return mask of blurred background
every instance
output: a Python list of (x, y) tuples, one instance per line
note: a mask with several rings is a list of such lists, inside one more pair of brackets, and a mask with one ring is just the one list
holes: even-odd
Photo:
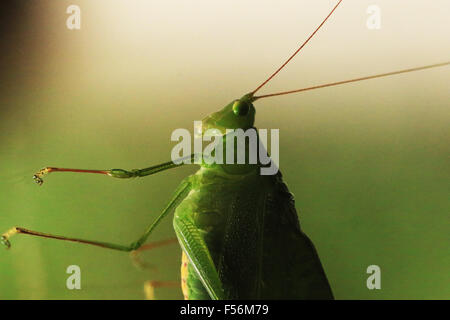
[[(118, 180), (103, 176), (65, 173), (49, 175), (41, 188), (32, 181), (33, 173), (45, 166), (97, 169), (144, 167), (168, 161), (174, 144), (169, 138), (174, 128), (192, 129), (193, 123), (247, 93), (263, 81), (303, 42), (334, 6), (337, 1), (266, 1), (208, 1), (160, 0), (156, 1), (14, 0), (0, 3), (0, 233), (15, 225), (50, 233), (127, 244), (137, 239), (165, 205), (180, 181), (197, 169), (189, 166), (137, 180)], [(449, 146), (449, 68), (445, 67), (258, 101), (256, 127), (280, 129), (280, 168), (295, 199), (302, 227), (315, 244), (337, 299), (450, 299)], [(449, 60), (450, 2), (445, 0), (424, 1), (346, 0), (297, 58), (259, 93), (269, 93), (441, 62)], [(0, 251), (0, 299), (144, 299), (143, 286), (145, 280), (179, 281), (181, 250), (175, 245), (144, 253), (142, 258), (158, 271), (136, 269), (126, 253), (71, 243), (19, 235), (11, 239), (12, 249)], [(81, 290), (66, 289), (66, 267), (75, 264), (81, 267)], [(367, 267), (374, 264), (381, 267), (381, 290), (366, 289)], [(66, 7), (74, 4), (81, 8), (81, 30), (68, 30)], [(376, 4), (381, 10), (381, 29), (367, 29), (367, 7)], [(169, 216), (149, 241), (175, 237)], [(181, 288), (157, 289), (157, 299), (182, 299)]]

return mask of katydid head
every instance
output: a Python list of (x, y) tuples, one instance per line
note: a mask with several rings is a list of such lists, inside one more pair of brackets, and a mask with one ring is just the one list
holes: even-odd
[(249, 93), (238, 99), (231, 102), (222, 109), (209, 115), (202, 120), (202, 128), (204, 132), (209, 129), (216, 129), (220, 131), (224, 134), (226, 129), (236, 129), (240, 128), (245, 130), (253, 127), (255, 118), (255, 109), (252, 102), (256, 99), (253, 98), (253, 93)]
[(314, 36), (330, 17), (343, 0), (339, 0), (331, 11), (314, 31), (282, 65), (254, 90), (239, 99), (233, 101), (219, 111), (211, 114), (202, 120), (202, 135), (209, 129), (218, 129), (223, 135), (227, 129), (241, 129), (245, 130), (254, 127), (255, 113), (253, 102), (260, 99), (265, 98), (301, 92), (349, 83), (372, 79), (410, 72), (449, 65), (449, 61), (442, 63), (407, 69), (347, 80), (329, 83), (293, 90), (279, 92), (275, 93), (256, 96), (255, 94), (279, 73), (305, 46)]
[(239, 128), (245, 130), (254, 127), (255, 109), (252, 103), (256, 100), (265, 96), (256, 97), (255, 93), (264, 86), (290, 62), (293, 58), (310, 40), (328, 19), (340, 4), (344, 0), (339, 0), (333, 9), (303, 44), (291, 55), (287, 61), (253, 91), (245, 95), (239, 99), (233, 101), (221, 110), (210, 115), (203, 119), (202, 124), (202, 134), (204, 134), (207, 129), (218, 129), (223, 134), (225, 134), (225, 129), (237, 129)]

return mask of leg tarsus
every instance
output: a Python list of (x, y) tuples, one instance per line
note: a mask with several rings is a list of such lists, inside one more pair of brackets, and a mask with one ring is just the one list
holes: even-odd
[(1, 244), (5, 246), (7, 248), (5, 249), (10, 249), (11, 245), (10, 241), (4, 236), (1, 236), (0, 240)]
[(47, 175), (50, 171), (50, 169), (51, 168), (47, 167), (40, 170), (36, 173), (33, 176), (34, 181), (40, 186), (42, 186), (43, 182), (44, 182), (43, 177), (43, 176)]
[(19, 228), (17, 227), (13, 227), (3, 234), (0, 239), (1, 244), (2, 244), (7, 248), (5, 249), (10, 249), (11, 245), (9, 238), (15, 234), (18, 233)]

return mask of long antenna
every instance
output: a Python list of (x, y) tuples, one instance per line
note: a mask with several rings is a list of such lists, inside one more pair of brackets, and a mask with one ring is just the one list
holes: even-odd
[(253, 100), (257, 100), (263, 98), (301, 92), (306, 91), (322, 88), (334, 86), (342, 84), (372, 79), (394, 75), (411, 72), (427, 69), (449, 65), (450, 61), (441, 63), (402, 70), (386, 73), (374, 75), (358, 78), (336, 82), (319, 85), (304, 88), (300, 89), (281, 92), (277, 93), (269, 94), (258, 96), (253, 97)]
[(332, 14), (335, 11), (342, 1), (343, 0), (339, 0), (339, 1), (333, 9), (322, 22), (308, 38), (288, 59), (284, 62), (282, 66), (277, 69), (274, 73), (255, 89), (252, 93), (253, 94), (255, 93), (261, 88), (268, 82), (291, 61), (294, 57), (310, 40), (324, 24)]

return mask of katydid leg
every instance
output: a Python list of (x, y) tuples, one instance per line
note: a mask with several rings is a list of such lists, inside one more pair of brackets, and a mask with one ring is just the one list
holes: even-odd
[(43, 178), (46, 175), (53, 172), (65, 172), (82, 173), (101, 174), (116, 178), (120, 178), (124, 179), (129, 178), (143, 177), (180, 166), (184, 164), (183, 160), (189, 159), (193, 160), (197, 156), (193, 153), (192, 155), (172, 161), (167, 162), (149, 167), (141, 169), (134, 169), (130, 170), (120, 169), (93, 170), (81, 169), (61, 168), (55, 167), (47, 167), (42, 169), (32, 176), (37, 184), (42, 185), (44, 181)]
[(8, 248), (11, 246), (9, 239), (12, 236), (16, 234), (25, 234), (40, 237), (73, 242), (97, 246), (99, 247), (128, 252), (131, 251), (136, 250), (142, 246), (154, 229), (168, 213), (172, 212), (190, 191), (190, 183), (188, 179), (185, 179), (179, 186), (175, 192), (171, 200), (162, 212), (150, 225), (142, 236), (138, 238), (138, 240), (128, 245), (124, 245), (107, 242), (88, 240), (57, 235), (35, 231), (20, 227), (14, 227), (9, 230), (0, 237), (0, 242)]

